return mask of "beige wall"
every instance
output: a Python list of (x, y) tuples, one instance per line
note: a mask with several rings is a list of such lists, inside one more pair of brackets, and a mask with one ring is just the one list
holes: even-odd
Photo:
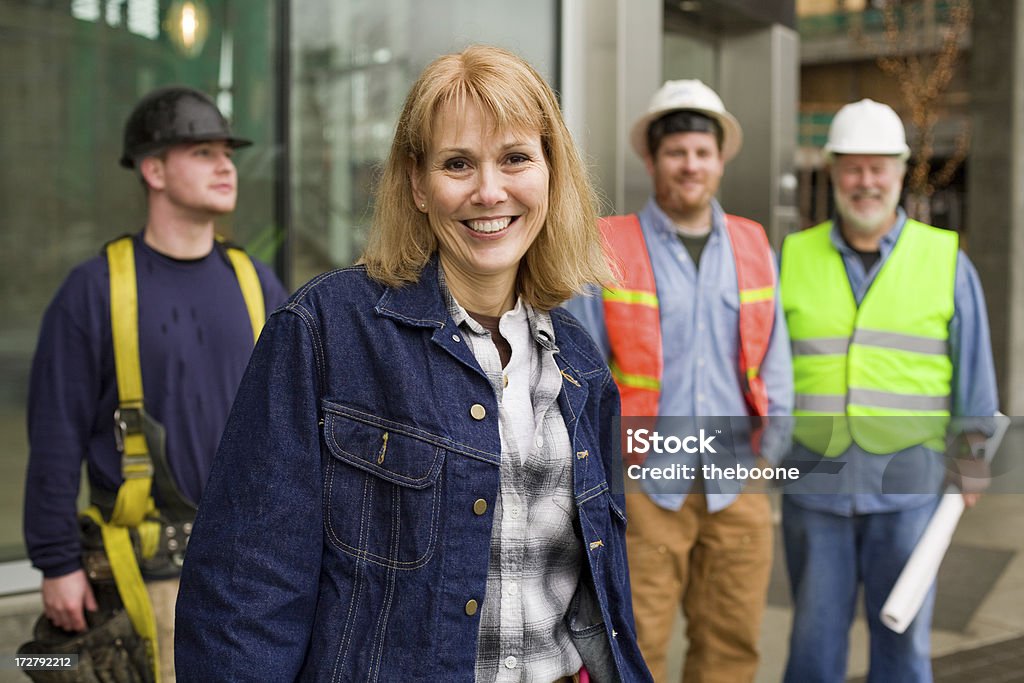
[(796, 10), (797, 16), (804, 16), (826, 14), (841, 11), (859, 11), (865, 9), (867, 5), (867, 0), (797, 0), (796, 5)]

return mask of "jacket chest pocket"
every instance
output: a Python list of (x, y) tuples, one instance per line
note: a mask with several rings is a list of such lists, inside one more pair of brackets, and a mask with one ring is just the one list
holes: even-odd
[(440, 476), (446, 451), (436, 445), (394, 429), (364, 422), (350, 416), (328, 411), (324, 418), (324, 439), (327, 450), (323, 493), (325, 530), (330, 543), (339, 550), (360, 559), (393, 569), (404, 570), (418, 569), (429, 561), (437, 544), (441, 490)]

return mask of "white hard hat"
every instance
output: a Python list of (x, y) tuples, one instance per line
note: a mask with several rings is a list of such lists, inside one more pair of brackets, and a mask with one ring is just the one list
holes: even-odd
[(906, 139), (904, 127), (901, 120), (894, 110), (887, 105), (868, 99), (863, 99), (858, 102), (847, 104), (838, 111), (831, 123), (826, 144), (823, 149), (826, 158), (830, 158), (834, 154), (851, 154), (894, 155), (906, 160), (910, 152)]
[(685, 110), (703, 114), (715, 120), (722, 127), (722, 156), (724, 161), (728, 161), (738, 153), (742, 143), (742, 129), (734, 116), (727, 112), (721, 99), (713, 90), (699, 80), (693, 79), (667, 81), (653, 96), (646, 113), (634, 123), (631, 131), (630, 140), (634, 150), (643, 160), (649, 156), (647, 136), (649, 126), (653, 121), (670, 112)]

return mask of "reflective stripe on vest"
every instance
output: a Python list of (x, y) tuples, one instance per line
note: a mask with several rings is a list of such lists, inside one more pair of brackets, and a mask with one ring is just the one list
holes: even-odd
[(770, 247), (763, 227), (755, 222), (738, 216), (726, 215), (726, 231), (729, 236), (736, 268), (739, 293), (739, 366), (741, 382), (745, 382), (744, 393), (750, 414), (766, 418), (768, 410), (768, 399), (767, 390), (759, 371), (770, 342), (775, 313), (776, 276)]
[[(603, 291), (604, 311), (612, 358), (609, 364), (622, 396), (622, 415), (627, 416), (657, 416), (663, 368), (662, 342), (658, 299), (653, 271), (638, 216), (632, 215), (602, 218), (601, 227), (611, 259), (617, 261), (621, 275), (621, 285)], [(759, 369), (767, 350), (774, 321), (776, 277), (771, 250), (763, 228), (756, 222), (727, 214), (726, 226), (736, 266), (739, 295), (739, 372), (750, 415), (767, 416), (768, 396)]]
[(617, 260), (621, 276), (619, 286), (605, 288), (602, 293), (605, 319), (611, 350), (610, 368), (620, 392), (623, 416), (657, 416), (663, 363), (659, 305), (653, 272), (639, 220), (635, 213), (624, 216), (613, 216), (601, 219), (600, 224), (610, 260)]
[[(855, 302), (843, 261), (831, 240), (831, 222), (789, 236), (784, 243), (781, 282), (783, 304), (792, 341), (796, 416), (795, 439), (812, 450), (831, 456), (841, 455), (854, 441), (868, 453), (890, 454), (921, 443), (942, 451), (950, 409), (952, 368), (948, 346), (948, 326), (953, 314), (958, 235), (908, 219), (897, 242), (858, 308)], [(830, 415), (857, 417), (853, 420), (829, 419)]]

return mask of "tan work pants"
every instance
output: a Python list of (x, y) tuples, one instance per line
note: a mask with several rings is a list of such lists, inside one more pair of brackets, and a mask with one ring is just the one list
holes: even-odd
[(174, 655), (174, 625), (175, 607), (179, 584), (179, 580), (174, 578), (157, 581), (146, 581), (145, 585), (153, 608), (156, 624), (161, 683), (175, 683)]
[(634, 608), (640, 649), (657, 683), (667, 683), (666, 658), (673, 626), (681, 604), (687, 623), (688, 648), (682, 679), (685, 683), (740, 683), (754, 681), (759, 659), (758, 642), (772, 563), (772, 528), (769, 496), (758, 493), (741, 494), (730, 507), (709, 515), (704, 494), (691, 492), (680, 511), (666, 510), (655, 505), (644, 493), (627, 494), (627, 546)]

